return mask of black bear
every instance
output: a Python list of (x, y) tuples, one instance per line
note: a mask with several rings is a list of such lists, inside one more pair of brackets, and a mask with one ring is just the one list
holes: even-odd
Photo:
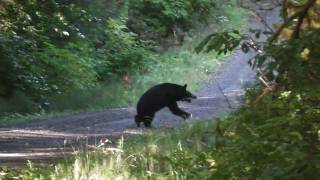
[(195, 99), (197, 97), (186, 90), (187, 84), (183, 86), (175, 84), (169, 83), (162, 83), (151, 88), (144, 93), (139, 100), (137, 104), (137, 114), (135, 117), (135, 121), (138, 127), (140, 127), (140, 122), (143, 122), (145, 127), (150, 127), (153, 119), (156, 112), (165, 107), (168, 107), (172, 113), (186, 119), (191, 116), (190, 114), (180, 109), (177, 104), (177, 101), (184, 101), (191, 102), (191, 99)]

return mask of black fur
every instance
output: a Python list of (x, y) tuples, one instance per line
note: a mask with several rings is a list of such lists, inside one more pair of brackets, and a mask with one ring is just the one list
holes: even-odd
[(181, 86), (176, 84), (168, 83), (164, 83), (155, 86), (146, 91), (141, 97), (137, 104), (137, 114), (135, 117), (135, 122), (139, 128), (142, 121), (145, 127), (150, 127), (153, 119), (156, 112), (165, 107), (168, 107), (172, 113), (186, 119), (190, 117), (190, 114), (180, 109), (177, 104), (177, 101), (184, 101), (191, 102), (191, 99), (197, 98), (187, 90), (186, 91), (187, 85)]

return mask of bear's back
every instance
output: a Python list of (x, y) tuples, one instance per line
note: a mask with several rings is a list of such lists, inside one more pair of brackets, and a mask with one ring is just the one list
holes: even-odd
[(168, 104), (176, 100), (173, 96), (175, 94), (179, 92), (179, 91), (184, 87), (179, 85), (170, 83), (162, 83), (151, 88), (144, 93), (139, 100), (137, 105), (137, 109), (138, 113), (150, 112), (154, 112), (159, 110), (164, 107), (170, 105)]

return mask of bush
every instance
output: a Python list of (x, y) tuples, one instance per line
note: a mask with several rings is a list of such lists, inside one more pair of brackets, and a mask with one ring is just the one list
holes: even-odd
[(111, 74), (122, 75), (122, 76), (131, 72), (140, 71), (144, 69), (145, 65), (155, 62), (154, 58), (153, 60), (154, 55), (151, 51), (150, 52), (144, 44), (140, 43), (136, 40), (136, 35), (128, 30), (125, 24), (125, 19), (119, 18), (121, 19), (109, 19), (106, 23), (106, 35), (107, 37), (103, 43), (104, 45), (97, 49), (99, 59), (99, 68), (97, 65), (97, 70), (101, 78), (105, 80), (109, 78)]
[[(217, 163), (212, 177), (220, 177), (223, 179), (287, 179), (315, 179), (319, 178), (320, 160), (318, 153), (320, 149), (319, 136), (319, 125), (320, 111), (310, 102), (306, 102), (301, 99), (301, 94), (289, 91), (280, 93), (277, 99), (266, 98), (258, 104), (241, 109), (227, 119), (224, 126), (225, 131), (223, 140), (225, 144), (215, 152), (215, 156)], [(252, 92), (249, 98), (252, 103), (255, 100), (256, 94)], [(319, 99), (319, 93), (312, 98)]]
[(153, 39), (159, 41), (160, 38), (167, 37), (172, 35), (183, 36), (183, 32), (188, 32), (191, 28), (196, 27), (200, 24), (194, 23), (199, 21), (203, 23), (209, 18), (214, 7), (216, 3), (209, 0), (183, 0), (173, 1), (167, 0), (163, 1), (153, 0), (135, 0), (129, 2), (129, 19), (128, 24), (129, 28), (135, 32), (140, 35), (140, 38), (149, 39)]

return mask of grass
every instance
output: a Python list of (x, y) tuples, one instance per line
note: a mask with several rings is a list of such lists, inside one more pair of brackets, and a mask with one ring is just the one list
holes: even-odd
[[(189, 84), (188, 89), (194, 92), (198, 89), (203, 81), (218, 68), (221, 58), (218, 59), (214, 54), (194, 54), (191, 50), (180, 49), (175, 52), (171, 52), (170, 54), (158, 55), (156, 57), (159, 61), (151, 66), (150, 67), (148, 72), (144, 74), (138, 73), (133, 73), (130, 77), (130, 82), (126, 83), (121, 79), (115, 79), (105, 84), (102, 84), (86, 92), (82, 91), (70, 94), (65, 97), (63, 96), (56, 98), (52, 107), (58, 111), (71, 108), (74, 109), (97, 109), (115, 107), (131, 106), (135, 104), (144, 91), (154, 85), (163, 82), (170, 82), (180, 84)], [(65, 101), (66, 97), (69, 101)]]
[(46, 167), (37, 167), (30, 163), (21, 171), (10, 171), (5, 168), (0, 169), (0, 179), (18, 178), (23, 179), (66, 179), (70, 180), (87, 179), (103, 180), (114, 179), (192, 179), (203, 176), (207, 176), (206, 172), (214, 162), (213, 157), (207, 152), (215, 148), (217, 121), (209, 120), (197, 122), (191, 122), (180, 125), (173, 130), (169, 129), (158, 130), (152, 131), (143, 135), (129, 137), (120, 139), (117, 143), (117, 148), (112, 148), (100, 147), (93, 151), (84, 151), (78, 152), (76, 156), (70, 161), (60, 163)]

